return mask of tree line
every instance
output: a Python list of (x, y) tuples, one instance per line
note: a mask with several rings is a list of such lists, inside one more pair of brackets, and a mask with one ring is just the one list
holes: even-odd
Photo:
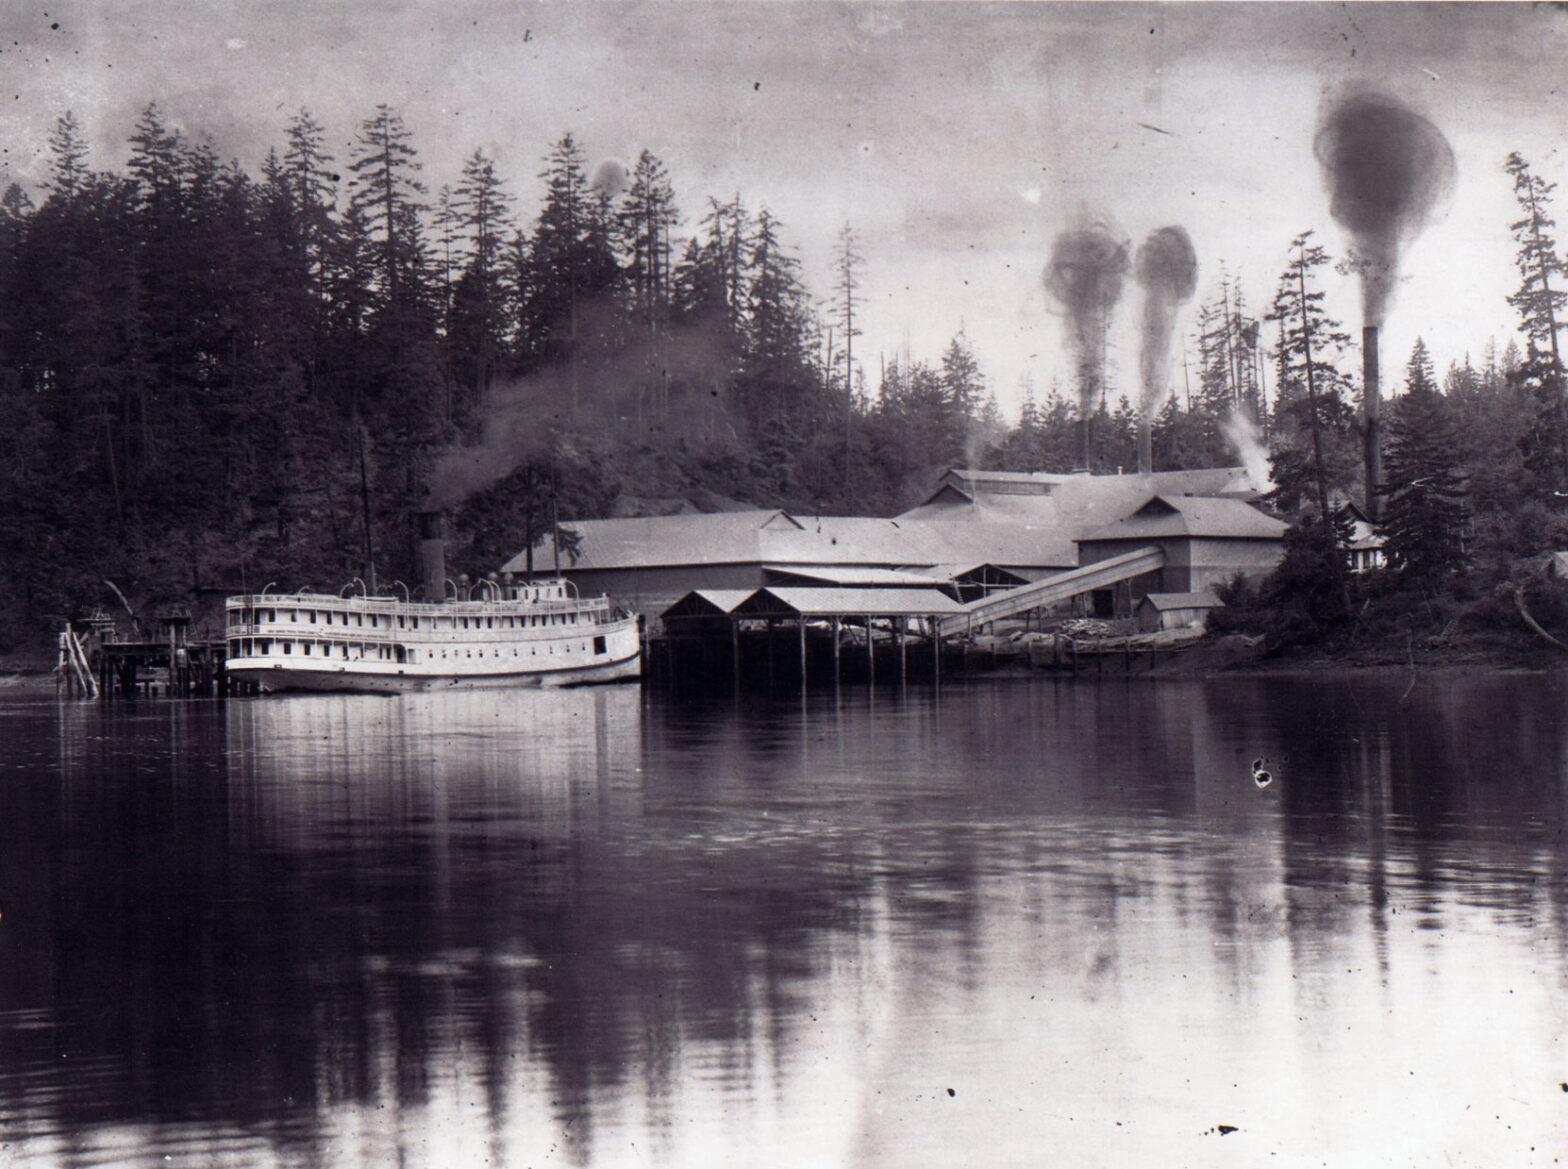
[[(0, 443), (0, 612), (40, 628), (103, 597), (105, 577), (154, 599), (199, 589), (337, 583), (353, 577), (410, 578), (410, 516), (425, 506), (448, 509), (457, 568), (483, 572), (543, 536), (545, 517), (601, 514), (621, 500), (706, 490), (713, 497), (825, 510), (899, 505), (928, 466), (957, 457), (985, 396), (974, 356), (960, 334), (936, 372), (914, 365), (884, 379), (905, 389), (873, 396), (854, 358), (861, 259), (846, 225), (831, 299), (814, 303), (778, 218), (735, 195), (709, 199), (688, 224), (661, 160), (645, 152), (630, 166), (590, 163), (570, 132), (543, 155), (543, 203), (524, 224), (492, 159), (475, 150), (455, 183), (431, 191), (410, 132), (396, 110), (382, 105), (360, 123), (345, 157), (333, 157), (322, 125), (302, 109), (255, 176), (170, 127), (154, 103), (137, 119), (123, 170), (90, 166), (82, 124), (66, 112), (49, 138), (48, 179), (34, 195), (13, 183), (0, 199)], [(452, 488), (470, 462), (489, 469), (465, 491)]]
[[(41, 629), (102, 599), (107, 578), (150, 601), (212, 590), (412, 578), (411, 515), (428, 506), (447, 510), (454, 571), (483, 572), (541, 540), (557, 517), (590, 517), (691, 499), (784, 506), (807, 512), (887, 514), (911, 504), (945, 465), (1070, 472), (1084, 459), (1076, 392), (1027, 390), (1018, 423), (1004, 422), (962, 327), (934, 362), (904, 357), (879, 365), (873, 382), (857, 349), (864, 262), (850, 225), (836, 240), (833, 287), (819, 301), (805, 285), (784, 223), (734, 192), (682, 212), (662, 159), (593, 165), (570, 132), (543, 152), (541, 204), (528, 217), (486, 153), (473, 151), (455, 182), (432, 191), (410, 132), (395, 109), (378, 105), (339, 158), (306, 110), (289, 120), (256, 176), (169, 127), (155, 103), (138, 117), (123, 170), (91, 167), (81, 125), (67, 112), (50, 135), (47, 181), (33, 194), (14, 184), (0, 198), (0, 490), (0, 608), (14, 628)], [(1445, 574), (1490, 541), (1510, 549), (1554, 539), (1568, 450), (1554, 317), (1567, 284), (1549, 234), (1551, 189), (1520, 162), (1513, 174), (1522, 205), (1520, 310), (1529, 346), (1451, 368), (1439, 385), (1429, 368), (1395, 404), (1389, 440), (1391, 556), (1419, 566), (1425, 553), (1398, 533), (1402, 514), (1458, 527), (1440, 540)], [(1271, 303), (1258, 314), (1228, 272), (1200, 309), (1196, 356), (1153, 422), (1156, 467), (1231, 465), (1240, 445), (1268, 445), (1278, 508), (1323, 537), (1341, 500), (1362, 497), (1354, 379), (1341, 371), (1349, 338), (1326, 314), (1317, 278), (1331, 258), (1303, 232)], [(1102, 394), (1089, 421), (1093, 471), (1135, 466), (1137, 410)], [(1434, 495), (1433, 465), (1456, 469)]]

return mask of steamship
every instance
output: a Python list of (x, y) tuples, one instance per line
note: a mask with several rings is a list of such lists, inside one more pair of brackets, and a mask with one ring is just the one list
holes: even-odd
[(291, 690), (389, 692), (469, 687), (556, 686), (615, 681), (640, 675), (641, 649), (637, 618), (613, 609), (607, 597), (581, 598), (570, 581), (558, 577), (539, 581), (481, 580), (471, 589), (445, 581), (439, 531), (422, 533), (420, 553), (427, 594), (445, 599), (429, 602), (362, 592), (345, 596), (307, 592), (237, 595), (226, 600), (227, 671), (231, 680), (261, 692)]

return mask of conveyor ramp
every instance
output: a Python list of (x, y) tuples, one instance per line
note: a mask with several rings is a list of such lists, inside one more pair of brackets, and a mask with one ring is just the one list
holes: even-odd
[(962, 613), (942, 618), (937, 626), (941, 635), (952, 635), (998, 619), (1041, 608), (1047, 608), (1081, 594), (1110, 586), (1121, 581), (1158, 570), (1165, 565), (1165, 553), (1159, 546), (1147, 546), (964, 604)]

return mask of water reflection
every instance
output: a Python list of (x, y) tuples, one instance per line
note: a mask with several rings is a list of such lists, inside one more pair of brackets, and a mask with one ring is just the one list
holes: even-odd
[[(289, 698), (210, 704), (0, 706), (0, 1142), (23, 1164), (344, 1164), (1039, 1164), (1042, 1148), (1073, 1164), (1381, 1163), (1442, 1157), (1524, 1165), (1562, 1145), (1566, 1077), (1554, 1039), (1565, 1015), (1563, 693), (1553, 680), (1437, 679), (968, 684), (943, 689), (813, 695), (805, 705), (672, 704), (629, 687), (564, 692)], [(1263, 790), (1251, 778), (1260, 757), (1276, 778)]]

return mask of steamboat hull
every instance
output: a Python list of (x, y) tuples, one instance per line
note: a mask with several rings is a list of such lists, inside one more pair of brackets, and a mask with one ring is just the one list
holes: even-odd
[(378, 694), (467, 689), (563, 687), (610, 683), (637, 679), (641, 673), (641, 653), (627, 659), (605, 664), (542, 671), (484, 674), (417, 674), (400, 672), (395, 674), (353, 671), (348, 668), (305, 669), (231, 663), (228, 671), (235, 680), (252, 684), (261, 693), (279, 693), (295, 691)]

